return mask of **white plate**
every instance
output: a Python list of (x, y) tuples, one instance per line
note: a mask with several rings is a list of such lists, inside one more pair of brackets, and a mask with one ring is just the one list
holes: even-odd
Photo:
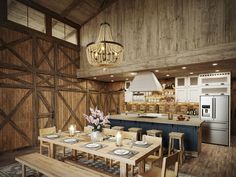
[(123, 149), (118, 149), (120, 150), (116, 150), (115, 149), (114, 154), (121, 155), (127, 155), (130, 151)]
[(146, 145), (147, 143), (148, 142), (140, 141), (136, 141), (135, 144), (138, 145)]
[(86, 147), (91, 148), (95, 148), (100, 146), (100, 144), (94, 143), (90, 143), (92, 144), (87, 144)]
[(68, 139), (64, 139), (64, 142), (69, 143), (75, 143), (77, 140), (74, 138), (70, 138)]
[(55, 134), (53, 135), (47, 135), (46, 137), (50, 139), (51, 138), (58, 138), (60, 136)]

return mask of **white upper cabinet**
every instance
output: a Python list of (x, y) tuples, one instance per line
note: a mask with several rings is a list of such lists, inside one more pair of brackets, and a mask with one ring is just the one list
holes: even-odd
[(187, 77), (179, 77), (175, 78), (176, 94), (176, 102), (193, 102), (198, 103), (199, 101), (200, 92), (199, 91), (199, 80), (198, 76), (191, 76)]
[(185, 88), (187, 84), (187, 77), (176, 77), (175, 80), (175, 87), (178, 88)]
[(216, 73), (200, 74), (199, 76), (200, 84), (200, 94), (203, 95), (230, 95), (231, 93), (231, 76), (230, 72), (223, 72), (221, 73)]

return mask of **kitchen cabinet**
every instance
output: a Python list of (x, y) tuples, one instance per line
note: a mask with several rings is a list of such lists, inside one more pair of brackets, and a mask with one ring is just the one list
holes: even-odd
[(187, 84), (187, 77), (176, 77), (175, 80), (175, 87), (178, 88), (185, 88)]
[(230, 95), (231, 93), (231, 76), (230, 72), (224, 72), (220, 73), (215, 73), (201, 74), (199, 75), (200, 81), (200, 95)]
[(176, 102), (191, 102), (198, 103), (199, 101), (200, 92), (199, 91), (199, 81), (198, 76), (190, 76), (188, 77), (179, 77), (175, 78), (176, 92), (176, 96), (175, 94), (176, 100)]
[(177, 88), (176, 91), (176, 97), (175, 95), (176, 102), (187, 102), (188, 98), (188, 96), (186, 88)]

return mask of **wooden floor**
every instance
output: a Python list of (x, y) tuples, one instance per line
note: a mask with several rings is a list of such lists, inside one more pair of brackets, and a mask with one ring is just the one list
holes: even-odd
[[(235, 136), (233, 137), (232, 138), (231, 147), (229, 147), (207, 144), (202, 143), (202, 152), (198, 158), (193, 158), (187, 157), (182, 167), (180, 167), (180, 172), (193, 175), (197, 177), (236, 177), (236, 136)], [(14, 157), (19, 154), (32, 152), (39, 151), (39, 149), (37, 148), (27, 148), (27, 149), (15, 151), (14, 152), (4, 153), (0, 154), (0, 166), (4, 166), (9, 164), (14, 163)]]
[(197, 158), (187, 158), (184, 163), (182, 167), (180, 168), (180, 172), (193, 175), (199, 177), (236, 177), (236, 136), (232, 137), (231, 138), (231, 147), (220, 146), (216, 145), (202, 143), (202, 151), (199, 157)]

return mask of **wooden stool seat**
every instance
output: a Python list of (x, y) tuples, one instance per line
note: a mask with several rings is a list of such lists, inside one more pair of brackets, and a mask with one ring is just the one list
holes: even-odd
[(184, 133), (176, 132), (173, 132), (169, 133), (169, 136), (172, 138), (177, 138), (175, 139), (182, 138), (184, 135)]
[(113, 130), (117, 130), (122, 131), (124, 130), (124, 127), (122, 126), (116, 126), (112, 127)]
[(178, 140), (179, 146), (180, 155), (179, 160), (180, 158), (180, 164), (184, 163), (183, 162), (184, 156), (185, 147), (184, 149), (184, 133), (178, 132), (173, 132), (169, 133), (169, 141), (168, 156), (172, 154), (173, 151), (174, 153), (174, 141), (177, 140)]
[(132, 127), (127, 130), (130, 132), (136, 132), (137, 134), (137, 139), (140, 140), (142, 139), (142, 128)]
[(150, 129), (152, 130), (148, 130), (146, 131), (148, 136), (151, 136), (162, 137), (162, 132), (163, 134), (162, 130)]

